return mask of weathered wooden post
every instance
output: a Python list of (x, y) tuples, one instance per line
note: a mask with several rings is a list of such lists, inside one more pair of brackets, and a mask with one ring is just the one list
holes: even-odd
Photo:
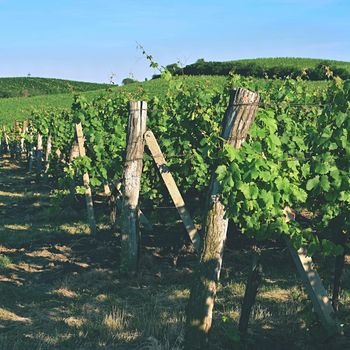
[[(212, 324), (212, 316), (217, 289), (222, 263), (224, 245), (226, 238), (228, 224), (228, 220), (225, 216), (226, 212), (225, 208), (221, 201), (219, 184), (214, 173), (212, 177), (209, 189), (203, 241), (203, 250), (201, 256), (194, 278), (187, 310), (187, 317), (185, 339), (185, 349), (203, 349), (207, 340), (207, 336)], [(236, 148), (240, 148), (246, 137), (249, 129), (253, 122), (258, 109), (260, 98), (258, 94), (241, 88), (231, 91), (229, 105), (225, 113), (221, 137), (229, 144)]]
[[(290, 253), (307, 292), (313, 304), (314, 309), (318, 316), (325, 330), (329, 336), (342, 332), (338, 321), (335, 314), (334, 310), (328, 297), (327, 292), (323, 285), (322, 281), (316, 269), (314, 268), (312, 258), (307, 255), (306, 249), (302, 248), (295, 250), (292, 243), (288, 237), (284, 237), (285, 242)], [(285, 221), (287, 222), (295, 220), (295, 211), (289, 207), (284, 208)]]
[(335, 313), (331, 303), (328, 297), (327, 292), (318, 273), (313, 266), (312, 258), (308, 256), (306, 251), (303, 247), (296, 251), (292, 245), (291, 241), (287, 238), (284, 239), (294, 262), (307, 292), (313, 304), (315, 312), (316, 312), (324, 328), (329, 335), (333, 335), (336, 333), (341, 333), (340, 327), (337, 321)]
[(252, 265), (250, 273), (248, 279), (246, 287), (243, 301), (242, 305), (240, 318), (239, 323), (239, 330), (240, 334), (244, 336), (247, 332), (249, 320), (252, 308), (255, 302), (258, 289), (262, 279), (262, 274), (261, 253), (260, 249), (253, 245), (253, 252)]
[(34, 152), (34, 148), (32, 144), (31, 144), (29, 149), (28, 156), (28, 171), (31, 172), (32, 172), (33, 166)]
[[(83, 176), (83, 182), (85, 190), (85, 194), (88, 220), (91, 232), (94, 236), (96, 233), (96, 224), (93, 205), (92, 194), (90, 186), (90, 182), (89, 175), (88, 173), (84, 173)], [(81, 123), (77, 123), (79, 124), (76, 124), (76, 129), (77, 139), (79, 151), (79, 156), (84, 157), (86, 154), (84, 143), (84, 139), (82, 127)]]
[(10, 153), (10, 149), (8, 137), (5, 126), (3, 126), (4, 143), (4, 149), (5, 153)]
[(22, 133), (20, 142), (21, 156), (24, 153), (25, 149), (25, 139), (24, 137), (27, 131), (28, 127), (28, 121), (26, 120), (24, 121), (23, 122), (22, 127), (22, 131), (21, 131)]
[(122, 205), (120, 218), (122, 239), (121, 248), (121, 269), (125, 272), (132, 274), (136, 273), (138, 268), (139, 253), (140, 247), (139, 212), (139, 207), (138, 203), (143, 162), (144, 144), (144, 134), (146, 130), (147, 108), (147, 103), (143, 101), (130, 102), (130, 108), (127, 135), (126, 155), (122, 186)]
[(21, 152), (20, 147), (20, 142), (19, 137), (21, 133), (21, 130), (20, 125), (18, 121), (15, 121), (14, 126), (14, 136), (13, 149), (14, 147), (13, 155), (15, 159), (19, 159), (20, 157)]
[[(122, 205), (122, 193), (120, 190), (122, 186), (123, 185), (119, 182), (120, 183), (116, 183), (112, 182), (110, 182), (108, 186), (110, 191), (109, 195), (110, 199), (109, 200), (109, 204), (111, 208), (110, 215), (110, 221), (112, 225), (112, 227), (116, 228), (117, 218), (117, 212), (121, 213)], [(139, 211), (139, 219), (140, 225), (143, 229), (144, 231), (151, 232), (153, 231), (153, 227), (151, 223), (144, 214), (140, 208)]]
[(52, 137), (50, 132), (48, 135), (46, 147), (45, 156), (45, 173), (47, 173), (49, 169), (49, 158), (51, 153), (52, 147)]
[(42, 138), (43, 140), (42, 134), (39, 132), (38, 131), (37, 138), (36, 156), (37, 173), (41, 173), (42, 169), (43, 151), (43, 143)]

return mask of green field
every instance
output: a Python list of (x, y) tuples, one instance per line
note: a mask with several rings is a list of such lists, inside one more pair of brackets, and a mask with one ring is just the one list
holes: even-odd
[(107, 87), (109, 86), (107, 84), (103, 84), (84, 82), (67, 80), (46, 78), (28, 77), (12, 77), (8, 78), (0, 78), (0, 98), (20, 97), (24, 97), (56, 94), (89, 91)]

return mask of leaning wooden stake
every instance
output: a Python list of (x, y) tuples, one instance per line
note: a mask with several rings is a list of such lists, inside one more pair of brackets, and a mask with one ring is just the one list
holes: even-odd
[[(89, 174), (84, 172), (83, 177), (83, 182), (85, 189), (85, 194), (87, 211), (88, 219), (91, 231), (91, 232), (94, 236), (96, 233), (96, 223), (94, 213), (93, 203), (92, 196), (92, 191), (91, 193)], [(76, 130), (79, 152), (79, 156), (84, 157), (86, 154), (84, 143), (84, 139), (82, 127), (81, 123), (77, 123), (79, 124), (76, 124)]]
[(197, 252), (201, 251), (200, 250), (200, 237), (197, 230), (194, 225), (190, 215), (185, 206), (185, 203), (179, 190), (172, 175), (169, 170), (165, 159), (157, 141), (152, 131), (148, 130), (145, 134), (145, 140), (148, 147), (163, 179), (166, 186), (183, 222), (191, 240)]
[[(187, 312), (187, 320), (185, 338), (185, 349), (202, 349), (205, 345), (208, 333), (211, 327), (213, 309), (222, 263), (224, 245), (226, 238), (228, 224), (228, 220), (225, 216), (226, 212), (225, 208), (221, 201), (219, 185), (214, 172), (209, 189), (203, 241), (203, 249), (199, 264), (197, 268), (192, 287)], [(236, 148), (240, 148), (246, 137), (249, 129), (254, 120), (258, 108), (258, 104), (260, 99), (258, 94), (239, 87), (237, 90), (231, 91), (230, 100), (223, 122), (223, 130), (221, 135), (226, 141), (229, 144)]]
[[(342, 332), (336, 319), (335, 313), (318, 273), (313, 266), (312, 258), (308, 256), (306, 250), (302, 248), (295, 250), (289, 238), (285, 236), (285, 241), (307, 292), (313, 304), (314, 309), (318, 316), (323, 326), (329, 335)], [(295, 220), (295, 213), (290, 207), (285, 207), (284, 212), (286, 222)]]
[(327, 293), (317, 272), (313, 267), (313, 263), (311, 257), (308, 257), (305, 249), (301, 248), (297, 251), (296, 251), (289, 240), (290, 239), (286, 239), (286, 244), (289, 250), (306, 289), (314, 307), (315, 312), (317, 313), (323, 326), (330, 335), (339, 332), (338, 326), (336, 320), (334, 310), (328, 297)]
[(139, 253), (140, 247), (139, 212), (139, 207), (138, 203), (143, 162), (144, 144), (144, 134), (146, 130), (147, 108), (147, 102), (130, 102), (130, 109), (127, 134), (126, 159), (123, 176), (122, 191), (122, 206), (120, 219), (121, 223), (121, 236), (122, 240), (121, 249), (121, 269), (125, 272), (132, 274), (136, 273), (138, 268)]

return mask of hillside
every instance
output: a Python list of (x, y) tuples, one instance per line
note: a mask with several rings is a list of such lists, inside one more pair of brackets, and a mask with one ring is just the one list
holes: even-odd
[[(70, 107), (73, 101), (73, 97), (74, 93), (66, 93), (64, 94), (58, 94), (26, 97), (4, 98), (0, 99), (0, 124), (8, 124), (15, 120), (22, 120), (27, 118), (31, 111), (35, 109), (45, 109), (50, 108), (65, 109)], [(134, 96), (139, 98), (141, 96), (144, 98), (163, 95), (166, 92), (167, 82), (161, 79), (147, 81), (129, 84), (125, 86), (115, 87), (108, 86), (109, 93), (113, 94), (113, 93), (121, 90), (130, 93), (130, 98)], [(194, 85), (197, 83), (205, 84), (211, 87), (215, 87), (219, 89), (223, 89), (225, 82), (225, 77), (205, 77), (200, 76), (196, 77), (187, 77), (181, 78), (185, 84)], [(90, 91), (81, 92), (87, 99), (91, 99), (100, 95), (106, 93), (107, 89), (101, 89)]]
[[(0, 98), (0, 123), (10, 123), (14, 120), (24, 120), (32, 110), (52, 108), (63, 109), (70, 107), (75, 93), (81, 93), (89, 99), (96, 97), (104, 93), (108, 90), (112, 93), (120, 90), (130, 93), (130, 98), (146, 98), (154, 96), (162, 96), (166, 90), (167, 82), (162, 79), (155, 79), (143, 82), (137, 82), (123, 86), (113, 86), (105, 84), (88, 83), (56, 79), (36, 78), (0, 78), (0, 94), (9, 98)], [(194, 85), (201, 84), (219, 89), (224, 87), (226, 76), (232, 69), (241, 75), (255, 77), (257, 84), (266, 84), (265, 76), (282, 78), (289, 75), (300, 75), (303, 71), (308, 70), (308, 74), (311, 81), (304, 81), (313, 89), (322, 86), (326, 79), (325, 70), (322, 66), (326, 64), (331, 67), (334, 72), (345, 78), (350, 78), (350, 62), (304, 58), (260, 58), (221, 62), (207, 62), (201, 59), (196, 62), (181, 69), (175, 65), (167, 65), (175, 74), (184, 75), (178, 78), (186, 84)]]
[(285, 78), (288, 76), (296, 77), (297, 76), (303, 76), (307, 79), (312, 80), (322, 80), (327, 79), (327, 73), (324, 67), (330, 67), (334, 73), (344, 79), (350, 79), (350, 62), (308, 58), (288, 58), (278, 57), (276, 58), (268, 58), (246, 59), (220, 62), (216, 61), (210, 61), (208, 62), (203, 59), (199, 59), (194, 63), (181, 68), (176, 64), (172, 64), (167, 66), (172, 72), (178, 75), (184, 74), (187, 75), (226, 75), (232, 71), (243, 76), (251, 76), (261, 78), (268, 76), (269, 77)]
[[(60, 109), (66, 109), (70, 107), (73, 101), (74, 93), (66, 93), (64, 94), (57, 94), (28, 97), (4, 98), (0, 99), (0, 124), (9, 124), (16, 120), (22, 120), (27, 118), (31, 111), (51, 108)], [(90, 100), (102, 94), (108, 93), (112, 94), (120, 91), (124, 91), (130, 94), (130, 99), (147, 99), (156, 96), (160, 97), (164, 95), (166, 91), (168, 83), (162, 79), (156, 79), (143, 82), (138, 82), (122, 86), (110, 87), (107, 89), (100, 89), (91, 91), (87, 91), (80, 93)], [(194, 87), (199, 84), (206, 86), (211, 89), (223, 90), (227, 78), (223, 76), (183, 76), (177, 78), (187, 85)], [(304, 83), (312, 90), (323, 87), (326, 82), (320, 81), (305, 81)], [(266, 79), (255, 79), (256, 85), (263, 86), (266, 84)]]
[(46, 78), (26, 77), (11, 77), (9, 78), (0, 78), (0, 98), (23, 97), (58, 94), (74, 92), (81, 92), (94, 90), (103, 88), (109, 86), (106, 84), (101, 84), (67, 80)]

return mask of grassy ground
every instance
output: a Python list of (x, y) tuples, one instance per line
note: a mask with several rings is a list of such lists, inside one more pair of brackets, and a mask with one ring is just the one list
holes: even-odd
[[(96, 238), (91, 237), (85, 221), (84, 203), (65, 202), (64, 206), (58, 206), (47, 183), (37, 183), (34, 176), (26, 173), (25, 164), (12, 161), (5, 157), (0, 160), (0, 349), (8, 350), (37, 349), (181, 349), (184, 326), (184, 313), (196, 259), (190, 248), (178, 239), (185, 233), (181, 223), (176, 224), (176, 216), (173, 210), (152, 216), (159, 218), (155, 224), (154, 233), (143, 236), (141, 269), (136, 279), (125, 279), (118, 273), (119, 259), (119, 235), (112, 233), (105, 215), (105, 204), (102, 197), (96, 203), (99, 233)], [(263, 246), (263, 260), (265, 275), (251, 319), (248, 339), (239, 341), (236, 329), (251, 257), (248, 243), (230, 232), (225, 256), (220, 288), (215, 309), (214, 322), (209, 348), (219, 350), (235, 348), (242, 349), (345, 349), (350, 347), (350, 259), (347, 260), (339, 317), (344, 325), (345, 335), (336, 339), (326, 339), (325, 334), (316, 319), (287, 251), (277, 243)], [(327, 261), (319, 260), (318, 265), (326, 287), (331, 284), (331, 272)]]

